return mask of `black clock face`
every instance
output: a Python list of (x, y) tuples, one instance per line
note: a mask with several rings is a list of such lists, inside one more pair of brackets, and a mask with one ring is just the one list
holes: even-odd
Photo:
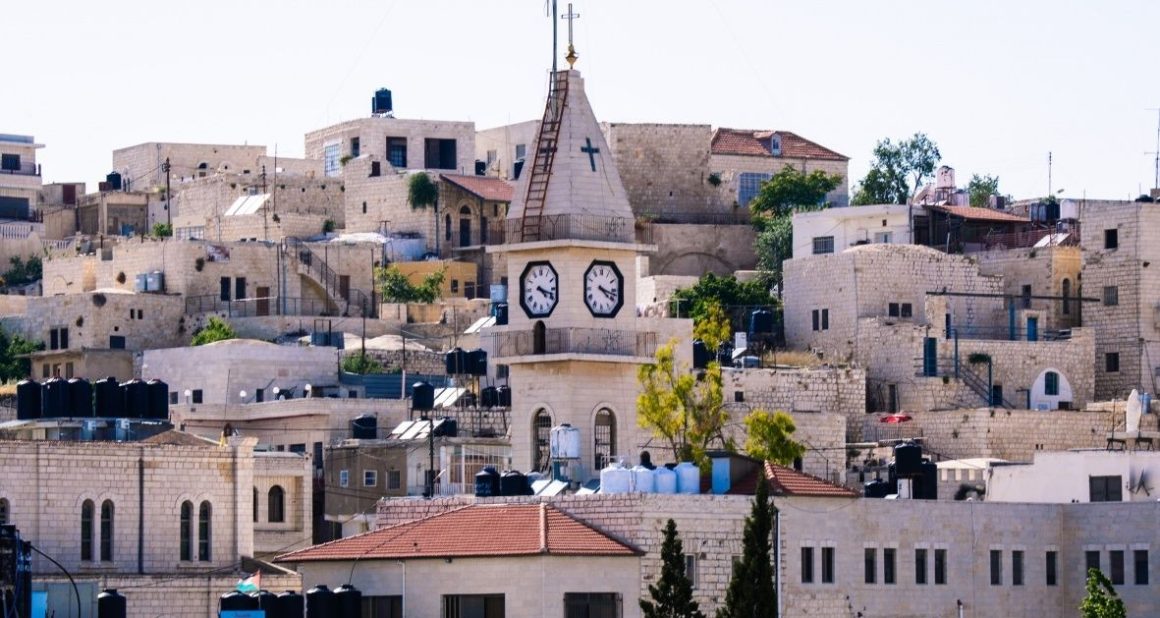
[(624, 278), (615, 263), (608, 261), (593, 261), (586, 271), (584, 279), (584, 296), (586, 305), (594, 317), (610, 318), (615, 316), (623, 306), (624, 286)]
[(559, 301), (559, 287), (558, 274), (549, 261), (533, 261), (526, 265), (520, 278), (520, 304), (529, 318), (542, 318), (550, 316)]

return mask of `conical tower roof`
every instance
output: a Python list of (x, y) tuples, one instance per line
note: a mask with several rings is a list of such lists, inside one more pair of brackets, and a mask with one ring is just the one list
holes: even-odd
[[(611, 152), (584, 91), (584, 82), (577, 70), (560, 71), (557, 89), (563, 107), (556, 112), (549, 94), (548, 107), (541, 125), (537, 143), (524, 168), (508, 212), (508, 229), (516, 232), (514, 237), (509, 235), (510, 241), (520, 242), (520, 223), (539, 217), (544, 220), (545, 233), (525, 240), (584, 237), (588, 235), (574, 233), (552, 234), (548, 227), (561, 219), (571, 219), (568, 229), (577, 230), (605, 226), (604, 220), (619, 220), (618, 226), (628, 225), (627, 231), (631, 234), (633, 214)], [(536, 156), (544, 148), (551, 148), (553, 143), (555, 149), (549, 165)], [(553, 126), (553, 118), (557, 119), (558, 127)], [(610, 236), (607, 240), (623, 240)]]

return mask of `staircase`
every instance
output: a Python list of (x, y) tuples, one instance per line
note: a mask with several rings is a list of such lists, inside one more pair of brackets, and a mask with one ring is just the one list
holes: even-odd
[(376, 317), (376, 310), (371, 295), (360, 289), (348, 288), (346, 296), (342, 294), (339, 275), (330, 268), (322, 257), (318, 255), (299, 239), (287, 237), (283, 245), (284, 256), (297, 264), (296, 269), (299, 275), (306, 277), (324, 291), (329, 312), (338, 315), (355, 317), (360, 316)]
[(998, 402), (998, 406), (993, 405), (990, 388), (986, 378), (976, 373), (969, 363), (963, 363), (960, 365), (959, 376), (965, 385), (978, 395), (984, 399), (985, 404), (989, 407), (1001, 407), (1010, 410), (1016, 408), (1013, 404), (1005, 398)]
[(520, 227), (520, 242), (541, 240), (542, 215), (558, 142), (560, 128), (568, 92), (568, 71), (558, 71), (552, 77), (553, 83), (548, 96), (545, 110), (537, 137), (535, 156), (529, 174), (525, 204)]

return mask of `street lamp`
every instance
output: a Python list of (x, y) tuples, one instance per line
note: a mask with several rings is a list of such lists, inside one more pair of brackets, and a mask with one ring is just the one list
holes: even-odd
[(239, 393), (239, 397), (242, 403), (245, 403), (245, 401), (247, 397), (247, 391), (242, 389)]
[(187, 405), (191, 404), (190, 403), (192, 392), (189, 388), (184, 390), (184, 395), (186, 402)]

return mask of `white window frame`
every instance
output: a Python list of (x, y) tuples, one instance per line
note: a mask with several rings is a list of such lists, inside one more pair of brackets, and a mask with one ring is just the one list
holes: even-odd
[(344, 488), (349, 486), (349, 470), (344, 469), (339, 471), (339, 486)]
[(363, 487), (378, 487), (378, 470), (363, 470)]

